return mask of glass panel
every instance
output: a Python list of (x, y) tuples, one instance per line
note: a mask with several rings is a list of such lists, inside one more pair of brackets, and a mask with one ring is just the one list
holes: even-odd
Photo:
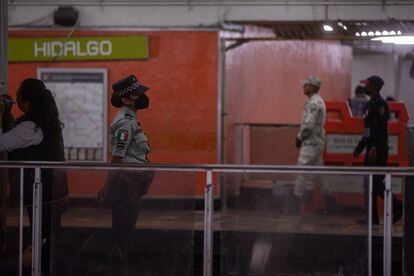
[[(404, 181), (405, 181), (404, 177), (398, 177), (394, 176), (391, 178), (393, 197), (393, 221), (392, 236), (393, 234), (392, 243), (392, 249), (393, 247), (392, 255), (392, 275), (403, 275), (403, 266), (404, 262), (403, 259), (404, 253), (403, 246), (404, 228), (405, 222), (404, 224), (403, 212), (404, 214), (403, 201), (404, 197), (403, 192)], [(383, 205), (383, 201), (378, 199), (378, 204)], [(383, 206), (377, 207), (383, 210)], [(379, 215), (383, 217), (382, 211)]]
[[(411, 219), (414, 214), (414, 201), (412, 200), (414, 197), (414, 175), (410, 176), (404, 176), (404, 184), (403, 188), (404, 192), (404, 227), (404, 234), (402, 242), (403, 242), (404, 271), (405, 275), (412, 275), (414, 272), (414, 264), (413, 260), (414, 252), (414, 225)], [(414, 158), (414, 154), (410, 157)]]
[[(0, 228), (2, 228), (0, 236), (0, 247), (2, 250), (0, 257), (0, 275), (18, 275), (19, 271), (20, 227), (20, 193), (21, 169), (13, 168), (0, 168), (1, 190), (0, 194), (1, 198), (0, 202), (2, 215)], [(23, 217), (23, 241), (22, 245), (23, 253), (23, 262), (22, 273), (30, 273), (31, 267), (31, 248), (32, 238), (28, 212), (32, 197), (30, 186), (25, 186), (24, 192), (24, 206), (22, 211)], [(33, 169), (25, 169), (25, 174), (33, 174)]]
[[(54, 195), (60, 194), (58, 182), (66, 173), (70, 196), (60, 196), (53, 203), (53, 215), (49, 221), (44, 221), (44, 225), (58, 226), (58, 219), (61, 214), (61, 227), (59, 231), (52, 228), (50, 238), (52, 242), (50, 264), (53, 275), (193, 275), (194, 236), (196, 220), (203, 220), (201, 215), (196, 216), (196, 174), (190, 172), (110, 171), (109, 177), (114, 177), (104, 192), (99, 193), (109, 174), (104, 170), (54, 170)], [(97, 203), (97, 194), (101, 195), (101, 201)], [(45, 266), (49, 262), (44, 261)]]
[[(304, 175), (259, 173), (221, 173), (223, 203), (221, 217), (221, 262), (223, 275), (367, 275), (368, 227), (364, 220), (367, 214), (364, 205), (364, 190), (367, 186), (363, 176), (337, 175)], [(381, 231), (381, 227), (375, 226), (374, 233)]]

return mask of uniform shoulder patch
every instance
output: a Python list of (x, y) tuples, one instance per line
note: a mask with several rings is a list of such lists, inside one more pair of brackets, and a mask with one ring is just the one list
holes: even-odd
[(122, 141), (128, 141), (129, 134), (128, 131), (124, 130), (119, 130), (118, 134), (117, 135), (117, 140)]

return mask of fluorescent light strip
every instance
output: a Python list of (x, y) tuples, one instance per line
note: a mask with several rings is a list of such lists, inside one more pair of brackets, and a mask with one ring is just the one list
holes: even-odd
[(383, 32), (376, 30), (378, 31), (364, 31), (360, 33), (361, 32), (357, 32), (356, 31), (355, 36), (379, 36), (377, 37), (384, 36), (400, 36), (402, 35), (401, 31), (393, 31), (395, 30), (389, 31), (385, 31), (387, 30), (381, 31)]
[(382, 36), (384, 37), (379, 37), (371, 39), (374, 41), (380, 41), (383, 43), (392, 43), (398, 45), (414, 45), (414, 36)]

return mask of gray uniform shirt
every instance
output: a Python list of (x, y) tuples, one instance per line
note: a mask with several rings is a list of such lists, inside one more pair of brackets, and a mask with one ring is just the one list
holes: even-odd
[(365, 105), (366, 105), (368, 101), (365, 97), (361, 97), (357, 96), (359, 97), (354, 97), (348, 100), (351, 111), (352, 116), (355, 117), (363, 117), (365, 110)]
[(135, 112), (127, 107), (124, 106), (120, 108), (110, 127), (110, 148), (111, 156), (117, 156), (122, 157), (122, 163), (133, 163), (150, 164), (147, 156), (151, 150), (149, 144), (148, 140), (137, 120)]

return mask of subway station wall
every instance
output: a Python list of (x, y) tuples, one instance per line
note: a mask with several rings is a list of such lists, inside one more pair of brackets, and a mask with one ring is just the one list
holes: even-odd
[[(254, 156), (253, 163), (260, 163), (260, 156), (257, 156), (257, 152), (267, 152), (267, 156), (262, 159), (268, 163), (288, 165), (286, 164), (294, 164), (298, 153), (294, 146), (296, 131), (271, 131), (265, 137), (275, 132), (274, 138), (266, 137), (266, 141), (252, 140), (253, 136), (260, 139), (261, 135), (250, 135), (248, 146), (242, 141), (237, 129), (237, 124), (244, 124), (282, 126), (296, 126), (300, 124), (303, 107), (307, 99), (303, 93), (301, 81), (308, 75), (318, 76), (322, 81), (322, 86), (320, 92), (325, 101), (345, 101), (349, 96), (352, 65), (352, 49), (334, 41), (257, 41), (244, 44), (226, 52), (226, 89), (227, 133), (227, 160), (231, 163), (238, 163), (247, 156)], [(269, 146), (269, 140), (286, 145), (269, 148), (259, 148)], [(244, 148), (244, 157), (240, 156), (241, 148)], [(274, 155), (273, 160), (269, 159), (269, 155)], [(287, 137), (282, 137), (284, 132)]]
[[(123, 36), (146, 35), (149, 39), (149, 59), (145, 60), (105, 61), (87, 61), (21, 62), (9, 63), (9, 93), (14, 97), (19, 84), (24, 78), (35, 77), (37, 68), (108, 68), (108, 92), (112, 82), (130, 74), (135, 74), (141, 83), (150, 87), (148, 94), (150, 101), (150, 108), (138, 113), (139, 119), (150, 141), (152, 151), (149, 157), (152, 163), (161, 163), (176, 164), (217, 163), (217, 73), (218, 63), (217, 54), (218, 36), (217, 32), (200, 31), (152, 31), (154, 32), (82, 30), (73, 32), (73, 36)], [(164, 174), (156, 179), (150, 189), (150, 195), (191, 195), (195, 193), (202, 194), (204, 181), (201, 176), (197, 176), (197, 185), (187, 182), (194, 178), (172, 178)], [(104, 182), (105, 174), (77, 172), (71, 172), (69, 176), (71, 193), (76, 194), (95, 194)], [(9, 37), (26, 37), (30, 38), (43, 37), (66, 37), (69, 30), (14, 30), (9, 32)], [(118, 111), (110, 103), (108, 98), (108, 125)], [(16, 106), (13, 111), (19, 116)]]

